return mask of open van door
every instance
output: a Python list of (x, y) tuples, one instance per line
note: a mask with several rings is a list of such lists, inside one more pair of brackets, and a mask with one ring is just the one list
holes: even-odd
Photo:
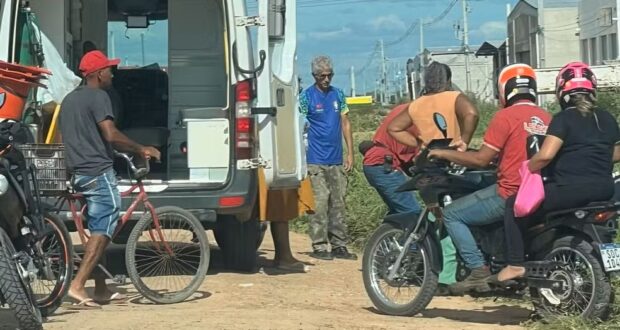
[[(263, 70), (259, 73), (257, 81), (257, 112), (257, 119), (259, 130), (259, 147), (260, 155), (266, 165), (264, 169), (267, 184), (271, 189), (290, 188), (297, 188), (302, 180), (306, 175), (306, 162), (305, 149), (303, 141), (303, 118), (298, 109), (298, 97), (299, 89), (296, 68), (296, 0), (270, 0), (258, 2), (259, 17), (266, 18), (263, 25), (259, 26), (257, 36), (257, 49), (266, 51), (266, 57)], [(273, 111), (263, 111), (269, 108)]]
[(14, 48), (11, 45), (14, 39), (14, 34), (13, 30), (18, 8), (17, 4), (17, 0), (0, 0), (0, 60), (5, 61), (12, 61), (10, 50)]

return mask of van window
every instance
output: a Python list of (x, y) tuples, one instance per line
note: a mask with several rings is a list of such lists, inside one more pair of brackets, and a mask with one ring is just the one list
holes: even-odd
[(168, 20), (151, 21), (149, 27), (144, 29), (137, 28), (127, 29), (125, 22), (108, 22), (108, 52), (110, 57), (117, 57), (121, 59), (121, 66), (126, 67), (140, 67), (152, 64), (156, 64), (166, 72), (168, 64)]

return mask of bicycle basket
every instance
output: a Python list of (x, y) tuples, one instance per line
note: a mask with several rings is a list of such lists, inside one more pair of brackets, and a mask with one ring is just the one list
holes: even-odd
[(40, 192), (45, 195), (51, 195), (66, 191), (67, 187), (67, 174), (64, 156), (64, 145), (60, 144), (23, 144), (18, 146), (24, 157), (27, 166), (35, 165), (35, 175)]

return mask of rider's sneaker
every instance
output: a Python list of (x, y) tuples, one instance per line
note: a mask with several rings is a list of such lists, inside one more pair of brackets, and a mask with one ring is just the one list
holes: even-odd
[(348, 251), (346, 247), (335, 247), (337, 248), (333, 248), (331, 253), (334, 258), (344, 259), (351, 260), (357, 260), (357, 255)]
[(435, 296), (442, 296), (446, 297), (453, 296), (462, 296), (459, 293), (454, 291), (451, 285), (444, 284), (440, 283), (435, 294)]
[(333, 258), (332, 253), (331, 253), (328, 251), (314, 250), (313, 252), (309, 254), (309, 256), (316, 259), (327, 260), (333, 260)]
[(462, 294), (470, 291), (483, 292), (489, 292), (491, 289), (488, 284), (487, 279), (491, 274), (489, 269), (485, 266), (473, 269), (468, 277), (462, 281), (451, 285), (451, 290), (457, 293)]

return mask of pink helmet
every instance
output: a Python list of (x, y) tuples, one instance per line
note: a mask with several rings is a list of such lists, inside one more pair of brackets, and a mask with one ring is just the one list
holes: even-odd
[(597, 81), (593, 72), (587, 64), (580, 62), (572, 62), (565, 65), (560, 71), (556, 79), (556, 95), (559, 101), (567, 103), (571, 95), (576, 94), (589, 94), (593, 96), (596, 96)]

